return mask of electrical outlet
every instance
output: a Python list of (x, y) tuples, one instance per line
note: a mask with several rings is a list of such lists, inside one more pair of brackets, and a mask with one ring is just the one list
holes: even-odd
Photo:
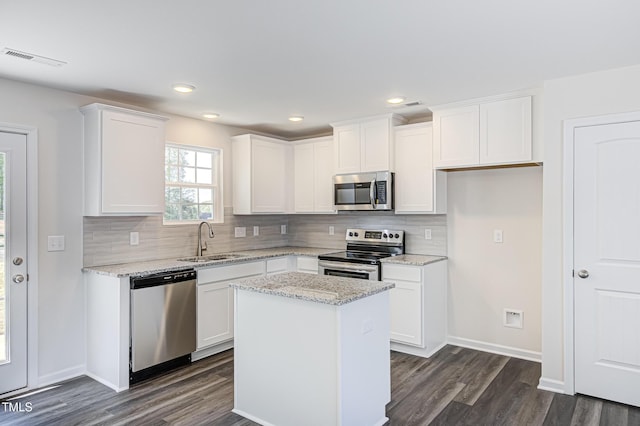
[(287, 225), (281, 225), (281, 234), (287, 234)]
[(130, 240), (129, 242), (131, 246), (138, 245), (139, 245), (139, 233), (137, 232), (130, 232)]
[(494, 238), (493, 236), (494, 243), (503, 243), (503, 231), (500, 229), (495, 229), (494, 232)]
[(523, 329), (523, 310), (518, 310), (505, 308), (503, 312), (504, 312), (503, 319), (503, 326), (513, 328), (518, 328)]
[(235, 227), (235, 237), (237, 238), (246, 237), (246, 227)]
[(335, 230), (334, 226), (329, 226), (329, 235), (333, 235), (335, 234)]
[(425, 240), (431, 240), (432, 238), (432, 230), (427, 228), (427, 229), (424, 230), (424, 236)]
[(259, 226), (253, 226), (253, 236), (259, 236)]

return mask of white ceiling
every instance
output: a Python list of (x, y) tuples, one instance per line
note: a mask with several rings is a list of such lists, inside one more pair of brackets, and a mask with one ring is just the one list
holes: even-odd
[[(175, 114), (199, 118), (205, 110), (220, 113), (218, 122), (293, 139), (328, 132), (330, 122), (390, 112), (411, 115), (425, 115), (428, 106), (540, 86), (544, 80), (640, 63), (640, 3), (636, 0), (309, 0), (120, 0), (98, 1), (76, 0), (0, 0), (0, 49), (7, 47), (67, 62), (60, 68), (0, 55), (0, 77), (36, 83)], [(393, 95), (404, 95), (408, 101), (422, 101), (422, 107), (389, 108), (384, 100)], [(186, 95), (173, 92), (171, 86), (179, 81), (196, 85), (196, 92)], [(291, 115), (304, 115), (305, 121), (293, 124), (286, 119)]]

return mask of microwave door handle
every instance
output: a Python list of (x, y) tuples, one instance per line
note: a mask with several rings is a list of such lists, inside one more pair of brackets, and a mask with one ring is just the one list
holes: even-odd
[(370, 184), (370, 201), (372, 208), (372, 209), (376, 209), (376, 205), (375, 201), (376, 195), (376, 179), (373, 179)]

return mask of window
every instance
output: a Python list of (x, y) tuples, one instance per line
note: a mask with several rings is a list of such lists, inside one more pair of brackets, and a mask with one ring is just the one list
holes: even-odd
[(197, 221), (223, 222), (222, 179), (222, 150), (196, 147), (167, 143), (165, 147), (165, 203), (164, 224), (170, 224), (199, 222)]

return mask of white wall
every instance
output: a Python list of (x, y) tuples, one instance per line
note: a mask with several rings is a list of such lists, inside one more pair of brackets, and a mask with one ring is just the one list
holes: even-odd
[[(4, 79), (0, 79), (0, 122), (38, 128), (38, 228), (38, 265), (29, 265), (29, 269), (38, 268), (39, 283), (30, 283), (38, 287), (38, 375), (40, 384), (56, 381), (82, 373), (84, 369), (84, 286), (82, 272), (82, 231), (83, 227), (82, 210), (82, 114), (77, 110), (80, 106), (95, 102), (113, 103), (70, 93)], [(167, 126), (167, 135), (170, 140), (187, 144), (220, 147), (224, 148), (225, 174), (224, 188), (226, 196), (225, 205), (231, 205), (231, 190), (230, 167), (229, 136), (242, 130), (178, 116), (171, 116)], [(65, 235), (65, 252), (47, 252), (47, 235)]]
[(548, 81), (544, 84), (545, 102), (544, 116), (545, 128), (545, 159), (543, 185), (543, 305), (542, 384), (556, 387), (561, 391), (564, 382), (563, 359), (564, 355), (563, 316), (563, 248), (562, 201), (562, 178), (563, 168), (562, 143), (563, 120), (577, 118), (640, 110), (640, 65)]
[[(448, 202), (447, 225), (449, 266), (448, 333), (453, 342), (538, 359), (541, 351), (541, 290), (542, 167), (517, 168), (448, 172)], [(523, 329), (504, 327), (502, 319), (504, 307), (524, 311)], [(503, 230), (503, 243), (493, 243), (493, 234), (496, 229)]]

